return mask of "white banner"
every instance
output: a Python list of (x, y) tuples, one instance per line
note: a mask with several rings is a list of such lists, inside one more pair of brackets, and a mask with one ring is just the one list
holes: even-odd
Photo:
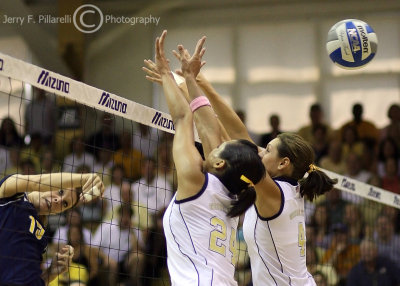
[[(0, 75), (29, 84), (47, 91), (91, 107), (135, 121), (170, 133), (174, 133), (174, 126), (170, 115), (141, 104), (128, 100), (124, 98), (108, 92), (88, 85), (39, 67), (0, 53)], [(6, 93), (10, 93), (10, 84), (0, 84), (0, 90)]]

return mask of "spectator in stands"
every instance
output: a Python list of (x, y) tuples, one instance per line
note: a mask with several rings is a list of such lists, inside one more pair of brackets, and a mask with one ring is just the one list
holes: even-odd
[(355, 103), (352, 108), (352, 113), (353, 117), (352, 120), (346, 123), (342, 126), (342, 130), (349, 126), (355, 127), (360, 140), (366, 142), (370, 146), (376, 145), (379, 141), (379, 131), (374, 124), (370, 121), (363, 119), (363, 107), (361, 103)]
[(396, 141), (392, 138), (389, 137), (382, 140), (379, 145), (378, 149), (377, 166), (377, 172), (380, 177), (383, 177), (386, 173), (385, 167), (386, 161), (388, 158), (392, 158), (395, 160), (398, 167), (397, 169), (398, 171), (398, 175), (400, 175), (400, 148), (396, 146)]
[(9, 175), (17, 173), (19, 173), (20, 159), (20, 150), (17, 146), (16, 148), (10, 148), (8, 154), (10, 155), (8, 156), (9, 160), (5, 163), (7, 163), (7, 167), (4, 175)]
[(400, 266), (400, 235), (396, 235), (394, 231), (395, 230), (393, 221), (384, 214), (379, 216), (376, 222), (375, 229), (376, 230), (374, 236), (375, 241), (378, 248), (378, 255), (383, 256), (390, 258), (399, 268)]
[(115, 129), (114, 120), (114, 115), (106, 113), (104, 113), (102, 117), (101, 127), (100, 130), (91, 135), (87, 141), (88, 143), (86, 147), (89, 152), (95, 155), (96, 158), (98, 158), (98, 151), (103, 148), (107, 148), (112, 151), (116, 151), (120, 148), (120, 144), (119, 137)]
[(64, 159), (63, 172), (76, 172), (78, 166), (85, 165), (89, 167), (89, 172), (93, 171), (95, 160), (93, 155), (85, 151), (85, 144), (83, 136), (75, 136), (71, 141), (71, 153), (67, 155)]
[(43, 152), (45, 148), (44, 147), (42, 143), (42, 138), (40, 133), (35, 133), (31, 135), (31, 140), (29, 146), (21, 150), (20, 157), (20, 158), (23, 161), (28, 159), (33, 163), (36, 174), (40, 169), (40, 164)]
[(117, 265), (117, 271), (109, 272), (110, 283), (106, 285), (113, 285), (117, 281), (121, 282), (128, 280), (134, 280), (138, 286), (141, 285), (138, 276), (143, 270), (143, 255), (144, 239), (142, 233), (137, 229), (132, 228), (132, 221), (133, 209), (128, 205), (123, 205), (119, 210), (119, 215), (120, 219), (118, 223), (104, 222), (99, 226), (92, 240), (92, 245), (99, 246), (106, 256), (108, 262), (112, 265)]
[(167, 266), (167, 253), (166, 242), (164, 234), (163, 225), (163, 216), (166, 209), (163, 209), (153, 214), (154, 215), (153, 219), (154, 223), (151, 228), (150, 228), (146, 237), (146, 241), (143, 272), (142, 277), (153, 280), (158, 279), (162, 277), (163, 270), (166, 270)]
[[(81, 227), (83, 224), (81, 211), (77, 208), (75, 208), (68, 210), (65, 214), (66, 221), (65, 225), (58, 225), (58, 227), (55, 232), (52, 239), (52, 244), (54, 245), (58, 245), (67, 244), (68, 238), (68, 231), (71, 226), (77, 226)], [(90, 230), (86, 228), (82, 228), (83, 242), (87, 243), (89, 244), (91, 240), (91, 234)]]
[(177, 182), (176, 171), (174, 165), (172, 154), (172, 141), (169, 136), (164, 136), (158, 146), (157, 153), (157, 174), (165, 177), (175, 192), (177, 186)]
[(122, 165), (114, 165), (111, 171), (112, 176), (111, 177), (111, 185), (107, 186), (103, 195), (102, 201), (103, 205), (102, 207), (104, 215), (104, 220), (112, 220), (117, 217), (117, 211), (121, 206), (121, 190), (125, 176), (125, 171)]
[(322, 157), (320, 161), (319, 165), (323, 168), (342, 175), (346, 172), (346, 167), (345, 160), (343, 160), (342, 151), (342, 146), (340, 141), (338, 140), (332, 140), (334, 141), (330, 141), (328, 149), (328, 154)]
[(158, 131), (157, 129), (149, 127), (149, 126), (142, 124), (138, 123), (138, 131), (133, 133), (133, 141), (132, 145), (133, 149), (137, 150), (141, 152), (142, 156), (147, 157), (153, 157), (155, 154), (159, 140), (161, 131)]
[(335, 224), (343, 222), (345, 210), (347, 203), (346, 201), (342, 199), (342, 193), (339, 189), (335, 188), (330, 191), (326, 193), (326, 201), (322, 203), (326, 206), (328, 213), (328, 217), (330, 221), (331, 224)]
[(280, 129), (280, 119), (278, 115), (276, 114), (272, 114), (269, 118), (270, 132), (262, 134), (260, 138), (260, 141), (258, 145), (264, 147), (273, 139), (277, 137), (277, 135), (283, 132)]
[(53, 150), (49, 149), (48, 149), (43, 152), (41, 163), (41, 173), (48, 173), (61, 172), (61, 166), (56, 162), (54, 158), (54, 154)]
[(57, 117), (56, 107), (55, 103), (53, 99), (49, 98), (44, 90), (33, 87), (33, 98), (31, 102), (27, 105), (24, 118), (25, 120), (25, 134), (31, 136), (36, 133), (40, 134), (44, 145), (52, 145), (53, 137), (55, 133), (56, 129)]
[(111, 184), (112, 168), (114, 164), (112, 158), (113, 160), (113, 155), (112, 151), (108, 148), (107, 147), (98, 150), (98, 156), (95, 161), (94, 170), (94, 172), (99, 174), (99, 175), (102, 179), (104, 184), (106, 187), (110, 185)]
[(132, 145), (132, 134), (128, 131), (124, 130), (120, 137), (120, 144), (121, 148), (116, 151), (113, 156), (114, 164), (118, 164), (123, 166), (125, 175), (128, 179), (137, 180), (140, 176), (140, 165), (142, 156), (140, 151), (133, 148)]
[(355, 244), (359, 244), (364, 237), (364, 233), (365, 227), (363, 219), (358, 205), (351, 204), (347, 204), (345, 208), (344, 220), (342, 221), (346, 222), (348, 229), (349, 239), (350, 243)]
[(384, 256), (378, 256), (378, 252), (377, 247), (372, 240), (364, 239), (360, 245), (360, 252), (361, 258), (359, 263), (352, 268), (347, 278), (347, 286), (395, 286), (400, 285), (400, 276), (399, 274), (400, 270), (391, 260)]
[[(99, 260), (106, 260), (107, 258), (101, 250), (97, 247), (91, 245), (85, 242), (83, 231), (82, 224), (75, 224), (69, 226), (68, 233), (68, 244), (74, 248), (74, 255), (71, 261), (86, 268), (89, 273), (88, 279), (86, 282), (91, 285), (98, 285), (98, 277), (97, 277), (99, 270)], [(115, 271), (118, 269), (111, 269)]]
[[(318, 286), (320, 285), (333, 286), (337, 285), (339, 279), (335, 269), (332, 265), (326, 264), (321, 264), (320, 260), (318, 257), (316, 249), (311, 245), (307, 244), (306, 259), (307, 264), (307, 268), (310, 273), (312, 273), (315, 281)], [(323, 276), (319, 280), (316, 276), (317, 273), (319, 273)], [(322, 283), (325, 282), (325, 284)]]
[[(360, 155), (359, 155), (355, 153), (349, 153), (346, 160), (346, 172), (344, 175), (350, 178), (360, 181), (367, 184), (372, 177), (372, 174), (368, 171), (362, 169), (362, 164)], [(342, 194), (342, 198), (347, 201), (353, 203), (359, 204), (363, 202), (363, 200), (361, 197), (351, 193), (347, 192), (343, 192)]]
[(37, 174), (35, 167), (35, 166), (32, 161), (28, 158), (20, 161), (19, 173), (23, 174), (24, 175), (32, 175)]
[(400, 194), (400, 178), (398, 168), (399, 170), (398, 162), (395, 158), (391, 157), (393, 158), (387, 158), (385, 162), (385, 175), (381, 177), (381, 187), (386, 190), (390, 191), (394, 193)]
[(156, 173), (157, 169), (155, 160), (152, 158), (145, 158), (142, 163), (141, 170), (141, 179), (133, 183), (132, 187), (133, 195), (133, 202), (140, 207), (145, 207), (148, 213), (148, 219), (146, 220), (150, 225), (144, 227), (148, 228), (151, 227), (153, 222), (152, 219), (154, 217), (155, 213), (164, 209), (168, 206), (173, 194), (173, 190), (171, 186), (164, 176)]
[(6, 147), (10, 147), (21, 148), (24, 146), (24, 142), (22, 138), (19, 134), (15, 125), (15, 123), (12, 118), (8, 117), (4, 117), (2, 121), (0, 128), (0, 145)]
[(400, 149), (400, 104), (396, 103), (394, 103), (389, 107), (387, 115), (390, 121), (390, 123), (381, 130), (381, 134), (380, 136), (381, 140), (385, 139), (386, 138), (391, 138), (395, 140), (398, 149), (399, 147)]
[(311, 144), (315, 154), (315, 164), (319, 165), (320, 163), (320, 159), (328, 154), (329, 142), (326, 125), (321, 124), (317, 124), (313, 126), (312, 131), (313, 137), (314, 139), (312, 144)]
[(387, 217), (393, 224), (394, 226), (394, 230), (395, 234), (400, 234), (400, 210), (396, 208), (386, 205), (384, 205), (381, 210), (381, 215), (383, 215)]
[(315, 247), (318, 247), (325, 250), (329, 247), (331, 239), (329, 232), (330, 228), (330, 223), (329, 219), (330, 219), (328, 214), (327, 207), (325, 204), (320, 204), (316, 206), (315, 211), (311, 219), (311, 224), (309, 224), (313, 227), (314, 233), (314, 241)]
[(315, 140), (313, 133), (313, 127), (319, 124), (326, 126), (327, 134), (327, 135), (330, 139), (331, 135), (331, 129), (328, 124), (324, 122), (324, 113), (322, 108), (320, 104), (319, 103), (315, 103), (310, 106), (309, 115), (310, 120), (310, 124), (302, 127), (298, 130), (298, 134), (311, 144), (313, 144)]
[(339, 277), (339, 285), (345, 285), (345, 281), (348, 273), (352, 267), (358, 263), (360, 256), (360, 250), (358, 244), (351, 244), (349, 240), (348, 229), (346, 225), (342, 223), (332, 225), (332, 231), (333, 235), (331, 244), (329, 248), (325, 253), (322, 259), (322, 264), (332, 264), (334, 267)]
[(347, 157), (350, 153), (354, 153), (360, 156), (362, 156), (362, 155), (364, 151), (364, 145), (359, 139), (358, 133), (356, 128), (353, 126), (346, 126), (341, 129), (342, 147), (342, 156), (346, 161)]

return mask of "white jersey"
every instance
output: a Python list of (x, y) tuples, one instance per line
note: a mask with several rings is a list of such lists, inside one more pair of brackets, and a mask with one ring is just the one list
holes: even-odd
[(281, 286), (285, 285), (298, 286), (307, 286), (316, 285), (311, 274), (307, 271), (306, 262), (306, 242), (305, 227), (304, 200), (300, 195), (299, 190), (299, 186), (295, 180), (280, 178), (276, 178), (275, 181), (281, 190), (282, 200), (281, 208), (277, 214), (269, 218), (262, 218), (258, 213), (255, 204), (247, 210), (243, 224), (244, 237), (247, 244), (251, 264), (253, 284), (255, 286), (261, 285), (265, 286), (274, 285)]
[(238, 285), (234, 279), (234, 265), (236, 257), (236, 234), (238, 222), (238, 218), (231, 218), (227, 216), (232, 200), (229, 196), (229, 192), (216, 177), (209, 173), (205, 175), (206, 180), (200, 192), (194, 196), (183, 200), (177, 200), (174, 196), (164, 215), (163, 223), (167, 244), (167, 259), (172, 285), (188, 286), (192, 285), (201, 286), (227, 286)]

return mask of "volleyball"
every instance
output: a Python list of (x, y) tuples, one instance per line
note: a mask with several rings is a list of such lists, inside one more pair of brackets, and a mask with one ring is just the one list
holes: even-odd
[(326, 45), (327, 51), (329, 56), (334, 63), (340, 67), (346, 69), (358, 69), (363, 67), (373, 59), (377, 51), (378, 42), (376, 33), (373, 30), (370, 25), (360, 20), (354, 19), (346, 19), (339, 22), (332, 26), (328, 33)]

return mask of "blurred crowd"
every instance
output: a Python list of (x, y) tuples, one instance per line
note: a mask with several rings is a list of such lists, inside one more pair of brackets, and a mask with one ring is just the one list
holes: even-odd
[[(117, 133), (113, 115), (102, 114), (102, 124), (90, 134), (76, 132), (69, 138), (56, 138), (63, 136), (57, 131), (60, 114), (57, 104), (39, 90), (35, 90), (34, 97), (26, 106), (22, 134), (11, 117), (2, 118), (0, 128), (0, 170), (4, 175), (16, 173), (33, 174), (56, 172), (97, 172), (102, 176), (106, 189), (103, 197), (60, 215), (50, 218), (47, 232), (52, 242), (48, 250), (49, 255), (65, 244), (73, 245), (75, 252), (70, 271), (59, 277), (52, 285), (163, 285), (168, 278), (166, 268), (166, 249), (162, 225), (163, 214), (177, 188), (171, 151), (173, 135), (139, 124)], [(314, 202), (306, 202), (307, 240), (307, 264), (318, 285), (400, 285), (400, 210), (334, 189)], [(315, 151), (315, 165), (395, 193), (400, 194), (400, 104), (392, 104), (387, 112), (390, 123), (380, 130), (374, 123), (363, 118), (363, 105), (358, 103), (353, 106), (352, 119), (336, 131), (325, 121), (322, 106), (314, 103), (309, 110), (310, 124), (299, 129), (298, 133), (310, 142)], [(281, 133), (279, 113), (269, 117), (270, 132), (263, 134), (250, 134), (261, 147)], [(239, 251), (238, 270), (239, 285), (251, 285), (251, 275), (249, 271), (249, 261), (245, 251)], [(245, 247), (239, 230), (238, 245)], [(241, 110), (237, 112), (245, 124), (245, 114)], [(362, 284), (363, 281), (377, 281), (372, 284)]]

